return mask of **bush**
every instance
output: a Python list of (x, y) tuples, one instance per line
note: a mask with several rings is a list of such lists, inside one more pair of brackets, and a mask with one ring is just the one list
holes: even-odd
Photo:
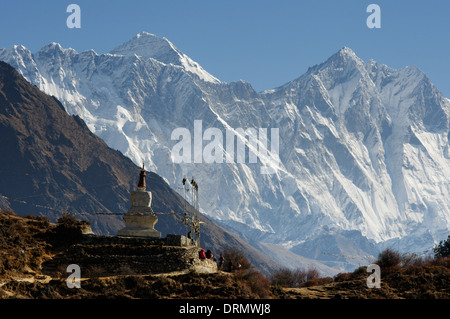
[(68, 246), (80, 240), (82, 237), (83, 228), (90, 224), (90, 223), (86, 221), (78, 220), (73, 216), (67, 213), (63, 213), (62, 217), (57, 220), (57, 225), (53, 228), (43, 235), (43, 238), (52, 245), (54, 249), (63, 249)]
[[(235, 278), (250, 288), (250, 290), (261, 298), (267, 298), (270, 294), (270, 280), (260, 272), (256, 269), (253, 266), (247, 258), (243, 253), (235, 249), (228, 249), (223, 253), (224, 259), (224, 269), (231, 271), (235, 274)], [(233, 263), (231, 269), (229, 269), (229, 262)]]
[(317, 278), (306, 281), (302, 286), (307, 287), (317, 286), (329, 284), (333, 282), (333, 278), (329, 277), (325, 277), (321, 278)]
[(252, 267), (252, 268), (244, 270), (238, 271), (236, 274), (236, 279), (241, 280), (249, 287), (251, 291), (261, 298), (266, 298), (270, 296), (270, 292), (271, 284), (269, 279), (260, 272)]
[(312, 268), (305, 270), (300, 268), (293, 270), (288, 269), (284, 268), (272, 274), (271, 279), (272, 284), (284, 287), (295, 288), (299, 287), (306, 282), (311, 280), (315, 280), (319, 278), (319, 274), (317, 270)]
[(450, 256), (445, 256), (447, 257), (436, 257), (432, 259), (429, 260), (428, 264), (432, 266), (441, 266), (445, 267), (450, 268)]
[(223, 254), (224, 260), (224, 264), (223, 266), (224, 270), (230, 271), (230, 272), (238, 270), (243, 270), (250, 269), (252, 266), (250, 262), (241, 251), (234, 249), (226, 249)]
[(58, 217), (57, 223), (62, 226), (68, 228), (77, 228), (83, 224), (83, 221), (81, 221), (77, 220), (74, 216), (69, 213), (65, 212), (64, 211), (62, 215), (59, 219)]
[(386, 249), (380, 253), (375, 263), (376, 264), (382, 269), (387, 269), (392, 268), (399, 265), (402, 261), (402, 259), (401, 255), (397, 252), (393, 250), (389, 249)]
[(408, 267), (416, 265), (421, 265), (423, 264), (423, 260), (417, 254), (413, 253), (414, 254), (408, 254), (406, 253), (401, 256), (401, 263), (402, 267)]
[(334, 281), (336, 282), (340, 282), (347, 281), (351, 279), (351, 275), (353, 274), (349, 273), (339, 273), (334, 276)]
[(293, 288), (297, 287), (302, 283), (304, 282), (305, 275), (301, 269), (293, 270), (286, 268), (284, 268), (277, 271), (271, 275), (271, 283), (278, 286), (285, 287), (289, 287)]
[(319, 277), (319, 273), (316, 269), (312, 268), (309, 268), (306, 272), (306, 281), (318, 279)]

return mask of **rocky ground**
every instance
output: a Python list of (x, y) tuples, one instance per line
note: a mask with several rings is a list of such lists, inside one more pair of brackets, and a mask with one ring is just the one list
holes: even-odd
[(49, 276), (42, 272), (42, 264), (51, 260), (57, 254), (79, 240), (80, 230), (85, 224), (68, 218), (57, 224), (49, 223), (47, 219), (33, 216), (22, 217), (9, 213), (0, 212), (0, 299), (100, 299), (120, 298), (132, 299), (188, 299), (192, 298), (209, 299), (235, 298), (246, 299), (429, 299), (450, 299), (450, 262), (448, 258), (420, 264), (416, 263), (402, 267), (398, 266), (384, 267), (381, 278), (381, 288), (368, 289), (366, 281), (368, 274), (363, 267), (351, 273), (340, 274), (332, 278), (319, 278), (308, 281), (297, 288), (289, 288), (278, 285), (272, 285), (269, 280), (259, 272), (250, 267), (233, 273), (221, 271), (211, 274), (200, 274), (191, 271), (149, 275), (134, 274), (109, 276), (91, 274), (88, 278), (81, 278), (81, 288), (68, 288), (66, 281), (68, 274), (61, 273), (57, 275)]

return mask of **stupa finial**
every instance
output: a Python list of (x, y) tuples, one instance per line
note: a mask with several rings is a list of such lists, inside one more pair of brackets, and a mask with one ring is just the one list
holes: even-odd
[(141, 171), (138, 185), (138, 189), (146, 190), (146, 185), (145, 180), (146, 174), (144, 166), (144, 162)]

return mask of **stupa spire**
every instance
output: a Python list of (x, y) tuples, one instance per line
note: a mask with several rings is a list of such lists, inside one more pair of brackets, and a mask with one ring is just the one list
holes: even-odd
[(146, 172), (144, 166), (144, 162), (141, 171), (138, 185), (138, 189), (143, 190), (147, 189), (146, 188), (146, 184), (145, 182)]

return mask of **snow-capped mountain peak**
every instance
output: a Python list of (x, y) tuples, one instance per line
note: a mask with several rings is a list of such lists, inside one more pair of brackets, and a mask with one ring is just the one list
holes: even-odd
[(335, 72), (344, 74), (345, 72), (362, 71), (365, 65), (364, 61), (357, 56), (353, 50), (347, 47), (343, 47), (324, 62), (311, 69), (314, 71), (318, 70), (323, 72), (323, 70), (329, 72), (336, 73)]
[(344, 46), (334, 55), (331, 57), (336, 56), (340, 56), (344, 58), (347, 58), (360, 60), (362, 61), (351, 48)]
[(131, 55), (135, 54), (146, 59), (153, 58), (161, 62), (165, 63), (180, 64), (179, 60), (180, 52), (174, 47), (172, 43), (165, 38), (161, 38), (153, 34), (145, 32), (141, 32), (131, 39), (110, 51), (111, 54), (124, 55)]
[(47, 52), (56, 50), (59, 51), (63, 51), (63, 50), (62, 46), (59, 43), (53, 42), (50, 43), (44, 46), (40, 49), (40, 52)]
[(110, 51), (111, 54), (122, 55), (136, 55), (146, 59), (151, 58), (163, 63), (181, 66), (190, 72), (197, 75), (203, 80), (215, 83), (221, 82), (207, 72), (196, 62), (191, 59), (175, 47), (168, 39), (159, 37), (153, 34), (146, 32), (141, 32), (128, 41)]

